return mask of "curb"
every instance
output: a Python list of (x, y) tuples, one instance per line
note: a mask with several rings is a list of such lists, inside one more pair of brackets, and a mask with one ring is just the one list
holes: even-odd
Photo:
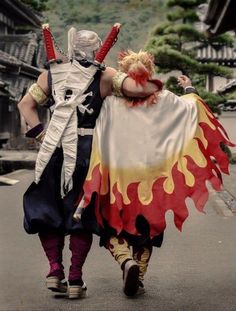
[(231, 209), (232, 213), (234, 213), (235, 216), (236, 214), (236, 199), (234, 195), (230, 193), (227, 189), (226, 189), (222, 190), (222, 191), (218, 193), (220, 198), (221, 198), (221, 199), (229, 209), (230, 211)]

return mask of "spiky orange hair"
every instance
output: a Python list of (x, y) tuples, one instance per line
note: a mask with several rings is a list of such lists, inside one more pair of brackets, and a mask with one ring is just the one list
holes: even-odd
[(144, 84), (151, 78), (155, 71), (154, 58), (152, 55), (147, 52), (145, 52), (141, 50), (137, 53), (136, 53), (131, 50), (127, 50), (129, 51), (122, 52), (119, 54), (118, 59), (119, 70), (126, 73), (131, 77), (138, 83), (143, 85)]

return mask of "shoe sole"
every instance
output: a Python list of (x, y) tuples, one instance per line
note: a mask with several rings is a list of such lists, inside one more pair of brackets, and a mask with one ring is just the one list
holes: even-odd
[(54, 292), (61, 293), (66, 293), (67, 291), (67, 286), (61, 283), (61, 281), (56, 277), (48, 277), (46, 280), (46, 285), (48, 289)]
[(128, 269), (126, 277), (124, 281), (124, 288), (123, 290), (126, 296), (133, 296), (137, 293), (139, 286), (139, 269), (138, 265), (135, 265), (135, 264), (131, 266)]
[(80, 287), (76, 286), (70, 286), (68, 290), (68, 298), (71, 299), (79, 299), (86, 298), (87, 296), (87, 290), (84, 289)]
[(139, 287), (136, 294), (137, 296), (142, 295), (144, 295), (146, 292), (145, 288)]

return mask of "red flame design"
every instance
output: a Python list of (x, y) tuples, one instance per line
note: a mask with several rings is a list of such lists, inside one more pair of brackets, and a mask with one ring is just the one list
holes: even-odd
[[(199, 167), (190, 156), (184, 156), (187, 160), (187, 169), (195, 176), (195, 184), (191, 187), (186, 185), (184, 174), (177, 169), (177, 161), (172, 168), (171, 172), (175, 186), (173, 193), (169, 194), (164, 191), (163, 184), (167, 177), (158, 178), (154, 183), (152, 189), (153, 199), (148, 205), (144, 205), (139, 201), (138, 190), (139, 183), (132, 183), (128, 185), (127, 194), (131, 203), (125, 204), (121, 193), (119, 192), (116, 184), (104, 195), (100, 194), (100, 188), (101, 182), (105, 178), (100, 171), (100, 164), (93, 168), (91, 180), (86, 180), (84, 187), (85, 197), (85, 204), (88, 205), (94, 192), (98, 194), (96, 202), (95, 212), (98, 223), (103, 226), (104, 220), (119, 233), (123, 230), (134, 235), (138, 234), (135, 224), (138, 215), (144, 215), (150, 226), (150, 234), (152, 238), (164, 231), (166, 226), (165, 214), (168, 210), (172, 210), (174, 214), (174, 222), (177, 228), (181, 230), (183, 224), (189, 213), (185, 201), (188, 197), (193, 200), (197, 209), (202, 212), (209, 195), (206, 185), (206, 181), (209, 181), (214, 189), (218, 191), (221, 189), (222, 181), (221, 172), (228, 174), (228, 169), (229, 161), (227, 156), (220, 147), (220, 142), (230, 146), (235, 146), (226, 138), (227, 134), (222, 126), (209, 110), (205, 103), (200, 101), (210, 113), (208, 116), (212, 124), (217, 128), (213, 130), (208, 124), (204, 123), (199, 124), (208, 143), (206, 149), (199, 138), (194, 138), (197, 142), (200, 150), (208, 163), (205, 167)], [(110, 190), (115, 195), (115, 203), (110, 203)], [(109, 175), (106, 174), (106, 181), (109, 186)]]

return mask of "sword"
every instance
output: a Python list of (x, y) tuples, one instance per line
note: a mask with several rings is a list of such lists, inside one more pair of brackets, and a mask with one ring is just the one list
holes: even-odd
[(111, 48), (115, 43), (117, 40), (118, 35), (120, 30), (121, 24), (119, 23), (115, 23), (112, 28), (110, 32), (107, 36), (104, 42), (97, 53), (95, 57), (94, 65), (100, 66)]
[(52, 37), (50, 29), (49, 24), (43, 24), (42, 27), (44, 42), (45, 49), (47, 57), (47, 61), (48, 65), (49, 65), (56, 62), (57, 63), (61, 63), (61, 60), (59, 59), (57, 59), (54, 48), (54, 43), (53, 45)]

